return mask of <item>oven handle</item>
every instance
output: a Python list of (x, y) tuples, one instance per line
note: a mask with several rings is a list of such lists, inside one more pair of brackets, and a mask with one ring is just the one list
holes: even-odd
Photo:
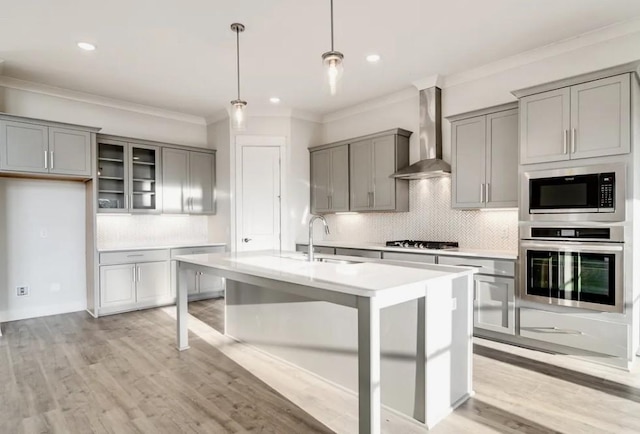
[(521, 242), (521, 247), (525, 249), (529, 248), (538, 249), (544, 249), (554, 251), (597, 252), (622, 252), (625, 246), (618, 244), (586, 244), (582, 243), (578, 244), (554, 243), (526, 242)]

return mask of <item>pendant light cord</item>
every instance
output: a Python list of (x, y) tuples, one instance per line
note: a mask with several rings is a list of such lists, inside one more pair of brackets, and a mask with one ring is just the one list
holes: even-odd
[(333, 0), (330, 0), (330, 4), (331, 22), (331, 51), (334, 51), (334, 22), (333, 15), (334, 17), (333, 10)]
[(239, 30), (240, 29), (236, 28), (237, 48), (237, 82), (238, 96), (238, 100), (240, 100), (240, 60), (239, 55), (240, 57), (239, 50)]

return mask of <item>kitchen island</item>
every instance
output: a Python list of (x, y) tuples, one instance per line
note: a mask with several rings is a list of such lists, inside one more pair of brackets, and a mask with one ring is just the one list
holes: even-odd
[(177, 341), (179, 350), (188, 350), (188, 339), (186, 277), (188, 269), (226, 278), (225, 334), (259, 348), (354, 392), (359, 395), (359, 432), (364, 433), (380, 433), (380, 403), (432, 427), (472, 394), (472, 282), (474, 270), (467, 268), (343, 257), (317, 257), (318, 261), (308, 262), (301, 253), (252, 252), (177, 256), (179, 273)]

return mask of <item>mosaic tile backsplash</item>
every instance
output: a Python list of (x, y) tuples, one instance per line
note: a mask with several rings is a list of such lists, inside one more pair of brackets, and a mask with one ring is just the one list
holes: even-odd
[(208, 242), (208, 216), (155, 215), (97, 215), (97, 244), (99, 249), (161, 246), (175, 244), (204, 243)]
[(458, 241), (461, 248), (516, 251), (518, 243), (518, 214), (516, 209), (483, 211), (475, 210), (456, 210), (451, 208), (451, 180), (447, 177), (410, 181), (410, 211), (405, 213), (380, 213), (345, 215), (326, 215), (332, 233), (323, 237), (328, 241), (363, 242), (382, 242), (390, 240), (413, 239), (435, 241)]

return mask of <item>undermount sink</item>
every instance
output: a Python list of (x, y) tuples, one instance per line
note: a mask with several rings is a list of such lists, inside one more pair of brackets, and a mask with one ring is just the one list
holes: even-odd
[[(350, 260), (344, 259), (331, 258), (321, 257), (316, 257), (312, 262), (321, 262), (333, 264), (338, 264), (342, 265), (351, 264), (358, 264), (363, 262), (361, 261)], [(307, 257), (291, 257), (289, 258), (301, 261), (309, 262)]]

